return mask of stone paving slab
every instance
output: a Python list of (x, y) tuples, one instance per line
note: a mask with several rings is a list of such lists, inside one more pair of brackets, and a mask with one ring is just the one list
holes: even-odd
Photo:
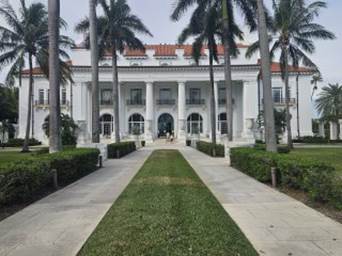
[(96, 227), (105, 214), (146, 160), (151, 153), (151, 149), (144, 149), (133, 153), (119, 160), (111, 160), (104, 162), (104, 168), (85, 177), (63, 189), (60, 190), (29, 206), (17, 213), (0, 222), (0, 256), (71, 256), (76, 255), (79, 250)]
[(189, 148), (179, 148), (183, 155), (192, 166), (200, 177), (213, 193), (227, 212), (233, 219), (251, 242), (260, 255), (281, 256), (342, 256), (342, 225), (325, 216), (317, 211), (292, 198), (269, 187), (242, 173), (231, 167), (229, 167), (225, 159), (212, 158), (198, 151), (188, 147)]

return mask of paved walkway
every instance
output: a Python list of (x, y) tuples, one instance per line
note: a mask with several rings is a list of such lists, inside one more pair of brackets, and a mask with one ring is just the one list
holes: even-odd
[(151, 151), (150, 149), (144, 149), (131, 154), (123, 159), (106, 161), (104, 168), (51, 195), (33, 204), (14, 215), (0, 222), (0, 256), (72, 256), (76, 254), (108, 210), (130, 181), (140, 168), (149, 155)]
[(342, 225), (297, 201), (247, 176), (231, 167), (227, 166), (226, 160), (211, 158), (191, 148), (182, 148), (181, 151), (185, 157), (205, 183), (211, 190), (225, 209), (238, 225), (257, 250), (260, 255), (281, 256), (325, 256), (329, 255), (342, 256)]

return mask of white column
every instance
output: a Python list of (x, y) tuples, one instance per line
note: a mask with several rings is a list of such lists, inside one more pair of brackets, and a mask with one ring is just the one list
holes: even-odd
[(324, 122), (323, 121), (319, 121), (319, 136), (324, 138), (325, 136)]
[(339, 139), (337, 137), (337, 123), (335, 122), (330, 122), (330, 140), (335, 140)]
[(153, 82), (146, 82), (146, 108), (145, 127), (145, 140), (149, 142), (152, 142), (153, 140), (153, 129), (154, 109), (154, 103), (153, 86)]
[(243, 137), (248, 140), (252, 140), (254, 139), (253, 128), (258, 114), (257, 105), (257, 87), (253, 82), (245, 81), (243, 84)]
[(218, 120), (219, 110), (218, 93), (218, 82), (215, 82), (214, 84), (214, 88), (215, 104), (215, 110), (216, 114), (215, 121), (215, 128), (218, 136), (220, 133), (220, 132), (218, 128)]
[(178, 140), (185, 140), (186, 136), (186, 86), (185, 82), (178, 82)]
[(339, 139), (342, 140), (342, 119), (339, 119)]

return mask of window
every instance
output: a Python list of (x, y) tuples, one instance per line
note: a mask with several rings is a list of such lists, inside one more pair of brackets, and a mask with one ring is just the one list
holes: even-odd
[(221, 134), (227, 134), (227, 117), (226, 113), (221, 113), (218, 117), (218, 130), (219, 130)]
[(44, 105), (44, 90), (43, 89), (39, 89), (39, 93), (38, 104), (40, 105)]
[(113, 116), (109, 114), (105, 114), (101, 116), (100, 121), (100, 125), (101, 135), (102, 135), (109, 138), (111, 135), (113, 131)]
[(219, 104), (225, 104), (226, 102), (226, 88), (222, 87), (218, 89), (218, 100)]
[(283, 99), (282, 92), (282, 88), (272, 88), (272, 93), (273, 101), (276, 103), (282, 103), (282, 97)]
[(160, 90), (160, 94), (159, 96), (160, 100), (167, 100), (171, 99), (171, 89), (169, 88), (163, 88), (161, 89)]
[(62, 90), (61, 104), (64, 105), (68, 104), (67, 103), (66, 89), (64, 87)]
[(201, 97), (201, 90), (198, 88), (190, 88), (190, 100), (193, 101), (191, 100), (196, 101), (200, 101)]
[(134, 104), (142, 104), (142, 90), (141, 88), (137, 88), (135, 89), (131, 89), (130, 93), (131, 101)]
[(112, 105), (112, 90), (110, 89), (105, 89), (101, 90), (101, 105)]
[(203, 133), (203, 119), (201, 115), (197, 113), (193, 113), (188, 117), (187, 122), (187, 133), (190, 134), (198, 134)]
[(138, 114), (134, 114), (129, 117), (129, 123), (128, 121), (129, 127), (129, 134), (140, 135), (140, 134), (144, 134), (144, 119), (142, 115)]

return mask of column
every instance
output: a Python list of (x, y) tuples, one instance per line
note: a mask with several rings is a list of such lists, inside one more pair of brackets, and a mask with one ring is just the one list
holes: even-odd
[(335, 122), (330, 122), (330, 140), (335, 140), (339, 139), (337, 137), (337, 123)]
[(243, 90), (242, 88), (243, 96), (242, 98), (243, 102), (243, 137), (247, 140), (254, 140), (254, 125), (258, 115), (257, 100), (257, 87), (254, 82), (249, 81), (245, 81), (244, 83), (243, 81)]
[(153, 85), (153, 82), (146, 82), (146, 108), (145, 127), (145, 140), (148, 142), (153, 142), (153, 131), (154, 107)]
[(342, 140), (342, 119), (339, 119), (339, 139)]
[(325, 136), (324, 121), (319, 121), (319, 136), (324, 138)]
[(178, 82), (178, 140), (185, 140), (186, 138), (186, 86), (185, 82)]
[(215, 82), (214, 84), (214, 88), (215, 104), (215, 110), (216, 114), (215, 121), (215, 127), (217, 135), (220, 135), (220, 132), (218, 128), (219, 128), (218, 125), (218, 120), (219, 110), (218, 93), (218, 82)]

